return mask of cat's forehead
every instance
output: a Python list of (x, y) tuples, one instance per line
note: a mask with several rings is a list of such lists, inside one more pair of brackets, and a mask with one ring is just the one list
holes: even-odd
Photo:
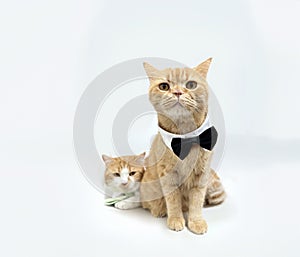
[(194, 80), (201, 81), (204, 79), (200, 76), (201, 75), (192, 69), (187, 67), (183, 68), (169, 68), (161, 71), (164, 77), (165, 78), (162, 78), (172, 83), (183, 82), (190, 80)]
[(114, 158), (112, 162), (110, 163), (109, 167), (111, 168), (126, 167), (127, 167), (129, 163), (128, 162), (128, 161), (123, 159), (119, 157), (120, 158)]
[(136, 163), (135, 164), (134, 158), (135, 160), (134, 156), (124, 156), (122, 157), (114, 158), (112, 162), (110, 164), (108, 168), (114, 170), (119, 170), (119, 171), (123, 169), (127, 169), (129, 170), (133, 168), (142, 168), (140, 169), (144, 168)]

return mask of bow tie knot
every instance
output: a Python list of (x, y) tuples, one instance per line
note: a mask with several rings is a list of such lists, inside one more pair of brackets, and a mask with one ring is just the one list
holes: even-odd
[(173, 138), (171, 142), (171, 146), (173, 150), (174, 153), (182, 160), (188, 155), (190, 151), (193, 144), (197, 144), (201, 147), (208, 150), (212, 150), (215, 145), (217, 141), (218, 134), (217, 131), (213, 125), (212, 127), (211, 127), (204, 131), (198, 136), (193, 137), (189, 138)]

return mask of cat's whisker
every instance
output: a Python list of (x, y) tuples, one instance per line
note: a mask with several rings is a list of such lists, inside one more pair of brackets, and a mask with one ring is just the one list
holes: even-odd
[(166, 107), (170, 107), (176, 104), (177, 102), (174, 98), (170, 98), (168, 99), (161, 104)]
[(183, 99), (184, 101), (183, 102), (187, 105), (196, 109), (197, 108), (197, 104), (194, 100), (187, 98)]
[(161, 104), (166, 105), (167, 105), (171, 103), (175, 103), (176, 102), (172, 99), (167, 101), (166, 101)]

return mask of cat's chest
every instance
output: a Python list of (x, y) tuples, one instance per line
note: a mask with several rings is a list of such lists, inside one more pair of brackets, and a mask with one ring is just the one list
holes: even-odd
[(172, 171), (176, 170), (176, 171), (182, 179), (186, 178), (192, 173), (198, 174), (206, 171), (210, 164), (210, 160), (212, 155), (212, 152), (204, 149), (200, 147), (200, 146), (196, 144), (192, 145), (192, 146), (187, 156), (182, 160), (177, 157), (171, 148), (167, 147), (160, 135), (157, 135), (156, 139), (155, 139), (150, 152), (149, 159), (149, 164), (156, 166), (158, 163), (158, 173), (162, 172), (163, 173)]
[(212, 152), (205, 150), (198, 145), (194, 145), (191, 150), (188, 156), (182, 161), (181, 160), (179, 167), (175, 167), (178, 174), (179, 182), (182, 190), (188, 190), (196, 186), (206, 185), (208, 181), (210, 174), (210, 165), (212, 154)]
[[(193, 145), (190, 150), (190, 151), (186, 157), (182, 160), (179, 160), (177, 157), (178, 161), (178, 164), (176, 168), (178, 174), (184, 177), (185, 177), (192, 173), (195, 173), (198, 169), (201, 162), (202, 149), (201, 148), (199, 145)], [(173, 155), (175, 156), (174, 152)]]
[(152, 154), (155, 155), (155, 159), (161, 159), (161, 161), (168, 162), (176, 163), (176, 165), (182, 169), (188, 169), (194, 167), (198, 164), (199, 159), (201, 159), (202, 152), (206, 150), (200, 147), (201, 146), (197, 144), (193, 144), (190, 149), (186, 157), (182, 160), (177, 157), (172, 148), (171, 145), (172, 140), (168, 138), (167, 140), (164, 140), (160, 134), (158, 134), (155, 141), (154, 142), (151, 149)]

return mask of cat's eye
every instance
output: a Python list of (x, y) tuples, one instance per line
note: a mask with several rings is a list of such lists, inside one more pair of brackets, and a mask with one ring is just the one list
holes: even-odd
[(163, 91), (168, 91), (170, 87), (169, 84), (164, 82), (165, 83), (160, 83), (159, 85), (159, 89)]
[(189, 89), (195, 89), (197, 86), (197, 82), (195, 81), (188, 81), (186, 84), (186, 88)]
[(118, 173), (114, 173), (112, 174), (116, 177), (120, 177), (120, 174)]
[(129, 176), (134, 176), (136, 172), (131, 172), (130, 171)]

